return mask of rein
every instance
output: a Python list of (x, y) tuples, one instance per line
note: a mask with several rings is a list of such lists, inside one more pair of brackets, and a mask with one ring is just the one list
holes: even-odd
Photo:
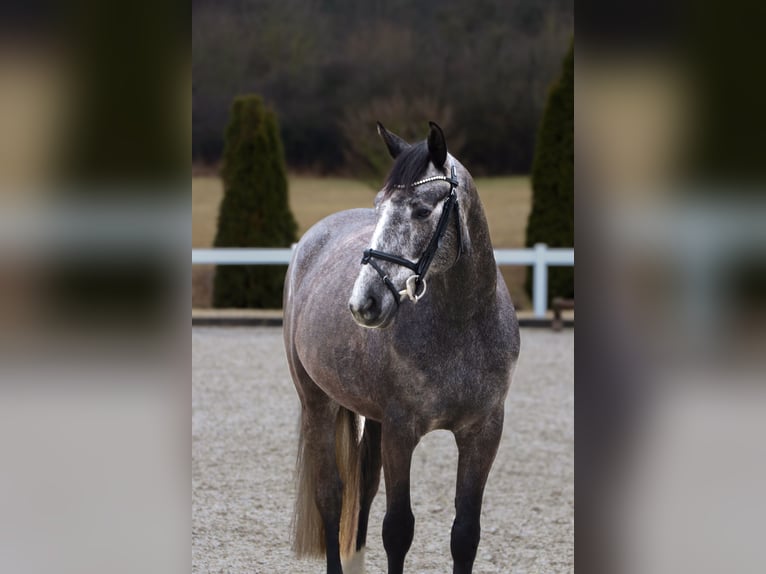
[[(432, 262), (448, 224), (451, 213), (454, 209), (456, 216), (458, 247), (458, 254), (456, 260), (462, 255), (462, 240), (456, 189), (458, 185), (455, 169), (453, 164), (450, 177), (444, 176), (433, 176), (414, 182), (411, 187), (416, 187), (435, 181), (447, 181), (450, 185), (450, 190), (444, 201), (442, 212), (435, 231), (431, 238), (427, 247), (417, 262), (413, 262), (400, 256), (372, 249), (365, 250), (361, 265), (369, 264), (374, 268), (393, 295), (397, 305), (406, 296), (415, 304), (426, 292), (426, 286), (425, 276)], [(374, 259), (384, 260), (410, 269), (415, 273), (407, 279), (403, 290), (397, 290), (392, 281)], [(396, 188), (403, 189), (404, 185), (397, 185)]]

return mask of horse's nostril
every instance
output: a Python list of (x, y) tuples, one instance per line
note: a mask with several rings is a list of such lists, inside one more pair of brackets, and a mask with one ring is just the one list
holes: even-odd
[(366, 301), (360, 312), (362, 316), (365, 320), (370, 321), (376, 320), (379, 315), (381, 311), (381, 307), (379, 301), (376, 297), (369, 296)]
[(349, 307), (352, 313), (362, 320), (367, 321), (375, 320), (381, 312), (381, 307), (379, 299), (374, 296), (368, 296), (361, 305), (350, 302)]
[(365, 322), (374, 321), (381, 314), (381, 307), (380, 302), (376, 296), (368, 296), (361, 305), (351, 302), (349, 306), (352, 313), (360, 320)]
[(365, 313), (372, 311), (376, 308), (377, 304), (377, 300), (373, 297), (368, 297), (364, 306), (361, 310), (364, 314)]

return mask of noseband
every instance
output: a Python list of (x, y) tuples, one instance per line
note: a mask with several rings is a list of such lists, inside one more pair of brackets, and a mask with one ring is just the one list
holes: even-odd
[[(410, 187), (416, 187), (435, 181), (447, 181), (450, 185), (450, 190), (444, 201), (442, 212), (435, 231), (426, 249), (416, 263), (396, 255), (372, 249), (365, 250), (361, 264), (369, 264), (376, 270), (387, 287), (392, 293), (397, 306), (405, 296), (415, 303), (425, 294), (426, 288), (425, 276), (430, 266), (444, 234), (451, 214), (454, 208), (456, 216), (458, 247), (458, 254), (456, 260), (460, 258), (462, 251), (462, 240), (456, 189), (458, 185), (455, 169), (453, 164), (450, 177), (444, 176), (433, 176), (414, 182)], [(375, 260), (379, 259), (400, 265), (412, 270), (414, 274), (407, 279), (405, 290), (397, 290), (392, 281)], [(396, 188), (403, 189), (404, 185), (397, 185)]]

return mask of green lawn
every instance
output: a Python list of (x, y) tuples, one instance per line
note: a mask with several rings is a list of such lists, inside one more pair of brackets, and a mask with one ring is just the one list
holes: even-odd
[[(289, 181), (290, 205), (299, 225), (299, 234), (305, 232), (310, 226), (331, 213), (355, 207), (371, 207), (375, 192), (366, 185), (355, 180), (333, 177), (290, 176)], [(476, 182), (487, 216), (494, 247), (523, 247), (527, 217), (531, 206), (531, 191), (529, 178), (525, 176), (512, 177), (478, 178)], [(222, 194), (222, 185), (219, 178), (208, 176), (192, 177), (192, 247), (210, 247), (214, 239), (218, 208)], [(193, 306), (209, 307), (210, 268), (195, 268), (193, 279)], [(528, 300), (522, 289), (525, 273), (523, 268), (506, 268), (502, 270), (517, 306), (528, 306)]]
[[(301, 234), (320, 219), (334, 212), (355, 207), (371, 207), (374, 196), (373, 190), (362, 183), (350, 179), (291, 176), (289, 180), (291, 207), (299, 224), (299, 230)], [(530, 190), (528, 177), (500, 177), (496, 178), (480, 178), (475, 180), (487, 214), (493, 242), (496, 247), (518, 247), (523, 245), (525, 228), (530, 206)], [(213, 241), (219, 204), (222, 194), (222, 184), (218, 177), (193, 177), (192, 182), (193, 247), (209, 247)]]

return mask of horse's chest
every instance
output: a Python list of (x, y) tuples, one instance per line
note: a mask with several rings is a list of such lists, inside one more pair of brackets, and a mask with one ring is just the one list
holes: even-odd
[(503, 400), (507, 391), (509, 364), (485, 345), (457, 345), (439, 350), (430, 347), (399, 349), (392, 355), (389, 363), (392, 367), (388, 383), (391, 388), (390, 398), (407, 405), (409, 409), (424, 417), (445, 422), (453, 418), (485, 409), (488, 404)]

